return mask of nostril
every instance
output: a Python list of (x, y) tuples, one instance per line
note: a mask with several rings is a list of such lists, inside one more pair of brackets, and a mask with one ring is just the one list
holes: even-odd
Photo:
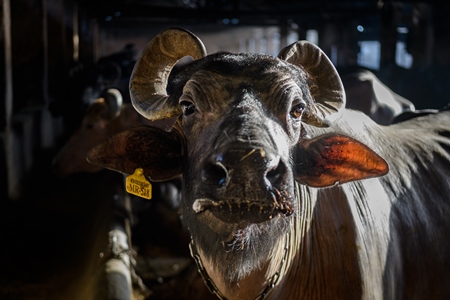
[(202, 172), (202, 180), (206, 182), (216, 183), (219, 187), (223, 186), (226, 182), (228, 174), (225, 166), (219, 161), (217, 161), (206, 164)]
[(286, 168), (284, 164), (280, 161), (278, 161), (278, 164), (272, 168), (268, 170), (268, 171), (266, 174), (266, 179), (271, 183), (269, 184), (273, 185), (279, 181), (282, 178), (286, 171)]

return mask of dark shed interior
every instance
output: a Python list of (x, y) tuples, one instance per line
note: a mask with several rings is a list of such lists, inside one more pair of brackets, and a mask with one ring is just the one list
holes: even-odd
[(266, 53), (275, 56), (281, 48), (297, 40), (307, 39), (317, 44), (330, 58), (342, 76), (361, 68), (370, 70), (391, 90), (412, 102), (416, 109), (439, 109), (449, 103), (450, 83), (450, 3), (443, 1), (419, 1), (363, 0), (357, 1), (243, 0), (1, 0), (0, 62), (2, 77), (0, 84), (0, 163), (3, 181), (0, 190), (0, 299), (104, 299), (99, 288), (107, 252), (109, 223), (118, 217), (131, 230), (137, 275), (148, 288), (140, 289), (138, 280), (133, 281), (133, 299), (196, 299), (193, 294), (210, 297), (192, 263), (188, 248), (189, 236), (181, 227), (175, 204), (167, 200), (169, 194), (176, 191), (178, 181), (169, 187), (154, 185), (154, 200), (146, 201), (133, 199), (133, 215), (128, 214), (122, 176), (105, 170), (94, 172), (78, 171), (63, 177), (55, 171), (54, 158), (79, 127), (88, 106), (108, 88), (116, 88), (121, 92), (125, 103), (129, 102), (128, 81), (135, 62), (142, 48), (160, 31), (169, 27), (180, 27), (190, 30), (202, 39), (209, 53), (221, 51)]

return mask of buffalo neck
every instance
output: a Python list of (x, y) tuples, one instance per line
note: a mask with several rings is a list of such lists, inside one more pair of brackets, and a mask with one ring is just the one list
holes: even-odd
[[(221, 271), (221, 269), (227, 262), (217, 258), (221, 255), (207, 255), (192, 242), (190, 246), (192, 255), (197, 262), (200, 273), (209, 289), (218, 296), (219, 299), (240, 299), (244, 300), (263, 299), (272, 299), (270, 294), (278, 294), (273, 292), (278, 289), (278, 283), (282, 281), (289, 270), (293, 260), (298, 251), (301, 238), (307, 231), (309, 224), (311, 212), (311, 201), (308, 196), (306, 201), (301, 201), (300, 205), (296, 208), (296, 213), (289, 217), (289, 221), (285, 231), (280, 232), (280, 236), (264, 262), (250, 273), (238, 280), (240, 281), (230, 283)], [(297, 190), (296, 194), (299, 195)]]
[[(325, 189), (317, 189), (300, 186), (302, 197), (300, 201), (308, 203), (302, 206), (310, 205), (304, 212), (303, 218), (296, 218), (300, 223), (295, 227), (302, 234), (298, 236), (297, 244), (298, 248), (291, 262), (291, 266), (287, 274), (267, 299), (379, 299), (384, 297), (375, 291), (382, 291), (383, 279), (386, 273), (386, 267), (387, 248), (378, 246), (373, 242), (381, 235), (389, 237), (389, 211), (385, 211), (389, 198), (381, 191), (379, 182), (375, 180), (369, 180), (363, 182), (350, 183)], [(360, 195), (370, 193), (369, 189), (377, 189), (377, 193), (372, 193), (375, 198), (361, 201), (361, 197), (352, 195)]]
[(191, 254), (196, 262), (199, 272), (202, 277), (205, 284), (211, 293), (215, 294), (220, 299), (252, 299), (259, 300), (266, 299), (267, 297), (286, 273), (289, 263), (289, 259), (292, 253), (289, 247), (291, 243), (289, 234), (287, 234), (283, 240), (283, 249), (277, 249), (273, 259), (266, 261), (263, 266), (252, 272), (249, 275), (242, 278), (237, 283), (231, 284), (227, 282), (222, 273), (215, 267), (217, 263), (206, 257), (202, 251), (197, 251), (192, 239), (190, 245)]
[[(387, 249), (374, 246), (373, 241), (379, 234), (389, 236), (389, 211), (375, 211), (390, 206), (383, 202), (390, 201), (382, 191), (379, 180), (367, 180), (363, 182), (350, 183), (325, 189), (310, 188), (303, 185), (297, 184), (295, 191), (298, 202), (295, 213), (289, 217), (289, 225), (262, 264), (245, 276), (230, 284), (220, 271), (227, 261), (219, 255), (205, 255), (201, 248), (197, 248), (206, 272), (222, 295), (228, 299), (255, 299), (263, 291), (281, 263), (287, 240), (289, 250), (278, 281), (264, 299), (359, 299), (372, 291), (381, 290), (383, 274), (385, 267)], [(375, 198), (362, 201), (360, 196), (368, 194), (373, 195)], [(360, 229), (364, 227), (365, 235), (361, 234)], [(377, 274), (369, 278), (367, 274)], [(367, 222), (367, 218), (372, 218), (371, 222)], [(377, 298), (383, 295), (371, 295)], [(361, 272), (368, 269), (372, 272)], [(369, 191), (376, 188), (376, 192)], [(348, 195), (358, 195), (353, 197)]]

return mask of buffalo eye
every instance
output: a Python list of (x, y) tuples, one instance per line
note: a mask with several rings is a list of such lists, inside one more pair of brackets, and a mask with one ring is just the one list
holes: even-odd
[(293, 106), (292, 107), (290, 113), (291, 117), (294, 119), (300, 119), (303, 113), (306, 108), (306, 104), (305, 102), (301, 102)]
[(194, 113), (196, 109), (195, 105), (192, 102), (188, 101), (184, 101), (186, 100), (182, 101), (181, 100), (180, 104), (182, 108), (183, 114), (186, 116), (190, 115)]

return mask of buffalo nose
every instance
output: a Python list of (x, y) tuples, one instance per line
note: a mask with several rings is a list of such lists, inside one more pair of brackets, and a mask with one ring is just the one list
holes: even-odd
[(281, 180), (286, 172), (286, 167), (280, 158), (280, 156), (272, 151), (266, 151), (262, 148), (258, 148), (248, 149), (244, 148), (240, 149), (233, 148), (219, 152), (212, 156), (204, 166), (202, 173), (202, 179), (205, 183), (219, 187), (224, 187), (232, 182), (236, 184), (243, 183), (241, 184), (252, 185), (257, 184), (269, 188)]

